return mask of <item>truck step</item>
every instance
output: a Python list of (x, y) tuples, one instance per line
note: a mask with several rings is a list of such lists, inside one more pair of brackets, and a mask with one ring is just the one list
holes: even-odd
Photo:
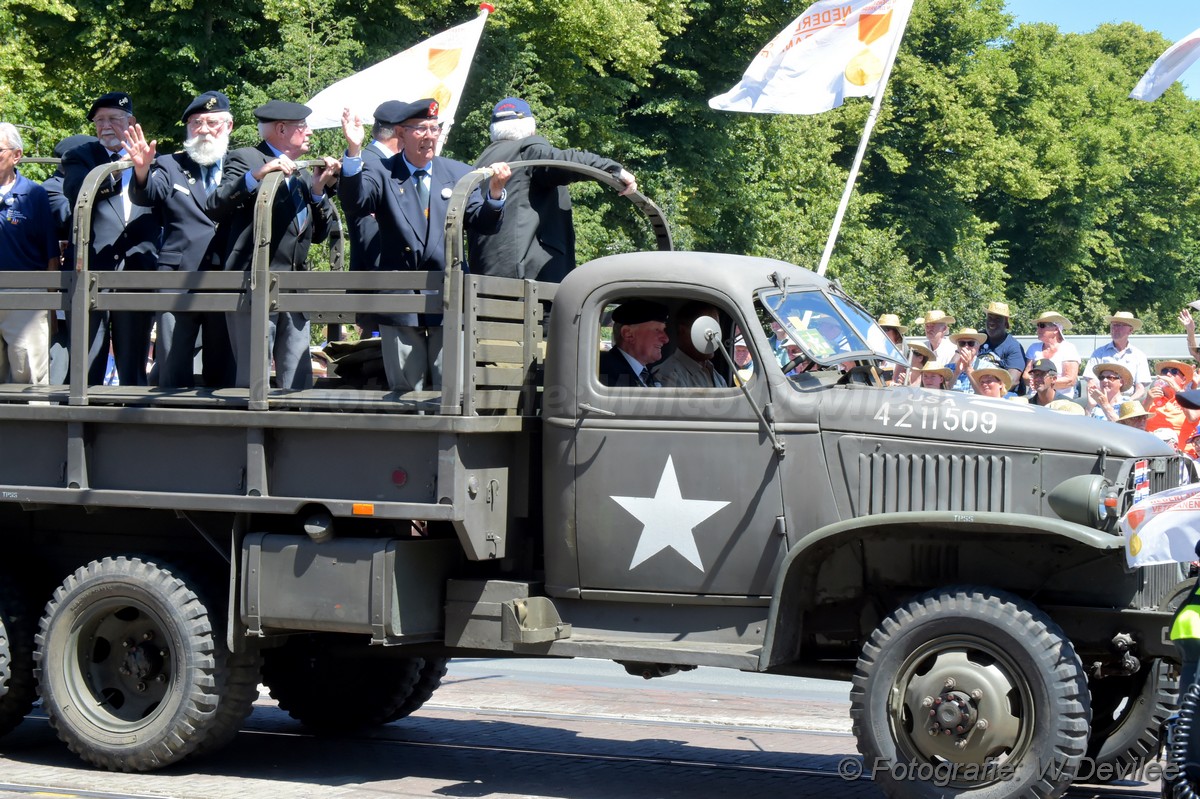
[[(540, 652), (554, 656), (574, 657), (682, 665), (710, 666), (746, 670), (758, 670), (761, 644), (747, 644), (675, 641), (634, 640), (576, 632), (569, 638), (555, 641), (535, 648)], [(526, 646), (516, 645), (513, 651), (526, 652)]]

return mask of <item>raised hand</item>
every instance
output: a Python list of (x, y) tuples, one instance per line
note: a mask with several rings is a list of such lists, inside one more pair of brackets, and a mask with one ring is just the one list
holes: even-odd
[(362, 118), (358, 114), (353, 114), (349, 108), (344, 108), (342, 116), (342, 131), (347, 143), (347, 154), (352, 157), (357, 157), (361, 151), (361, 147), (365, 134)]
[(127, 129), (122, 143), (133, 165), (135, 177), (139, 185), (145, 185), (150, 166), (156, 156), (156, 140), (147, 142), (140, 124), (135, 123)]

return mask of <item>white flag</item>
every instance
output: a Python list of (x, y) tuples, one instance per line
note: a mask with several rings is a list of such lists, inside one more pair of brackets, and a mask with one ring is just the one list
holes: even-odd
[(1197, 560), (1195, 548), (1200, 538), (1200, 485), (1186, 485), (1181, 487), (1151, 495), (1137, 502), (1120, 520), (1120, 527), (1125, 536), (1127, 563), (1132, 567)]
[(763, 48), (747, 69), (742, 80), (729, 91), (710, 100), (710, 107), (721, 110), (760, 113), (816, 114), (840, 106), (845, 97), (874, 96), (906, 26), (914, 0), (821, 0), (811, 6)]
[(1149, 102), (1155, 100), (1165, 92), (1200, 56), (1200, 29), (1197, 29), (1167, 49), (1143, 76), (1130, 94), (1131, 98)]
[(308, 122), (313, 129), (340, 127), (343, 108), (349, 108), (369, 121), (375, 109), (383, 102), (390, 100), (409, 102), (429, 97), (438, 100), (440, 120), (452, 124), (488, 12), (485, 5), (484, 10), (473, 20), (442, 32), (410, 48), (330, 86), (320, 92), (306, 103), (312, 110)]

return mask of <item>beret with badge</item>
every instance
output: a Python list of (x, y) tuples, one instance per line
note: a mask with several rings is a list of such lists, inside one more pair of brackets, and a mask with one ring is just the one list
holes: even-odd
[(194, 98), (185, 109), (181, 116), (181, 120), (185, 125), (191, 116), (204, 113), (230, 112), (230, 101), (226, 95), (217, 91), (207, 91)]
[(134, 113), (131, 96), (123, 92), (109, 92), (96, 99), (92, 104), (86, 118), (90, 123), (101, 109), (116, 109), (130, 114)]

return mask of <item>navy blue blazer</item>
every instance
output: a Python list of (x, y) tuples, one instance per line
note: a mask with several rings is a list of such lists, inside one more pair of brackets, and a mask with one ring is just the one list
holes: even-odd
[[(207, 199), (206, 212), (220, 226), (224, 227), (226, 239), (222, 258), (225, 270), (247, 270), (251, 268), (254, 251), (253, 232), (254, 201), (257, 191), (247, 191), (244, 176), (276, 157), (264, 141), (256, 147), (240, 148), (226, 155), (220, 187)], [(328, 194), (318, 203), (312, 202), (311, 192), (306, 189), (303, 195), (308, 202), (309, 214), (302, 230), (296, 223), (296, 208), (286, 186), (281, 186), (276, 193), (272, 209), (271, 269), (282, 271), (307, 270), (307, 256), (311, 244), (323, 242), (327, 238), (336, 215)], [(305, 168), (296, 172), (307, 186), (311, 186), (311, 171)]]
[[(224, 236), (219, 234), (217, 225), (206, 213), (207, 196), (203, 182), (202, 169), (185, 151), (156, 158), (144, 187), (137, 185), (136, 180), (131, 181), (130, 197), (136, 205), (158, 208), (163, 224), (163, 242), (159, 252), (158, 269), (166, 271), (193, 271), (221, 269), (219, 258), (224, 252)], [(213, 264), (213, 254), (218, 257), (218, 264)]]
[[(152, 209), (133, 205), (126, 222), (120, 180), (110, 180), (99, 186), (93, 208), (91, 245), (89, 249), (89, 270), (155, 270), (162, 230), (158, 216)], [(63, 175), (63, 193), (73, 210), (87, 174), (95, 167), (110, 161), (109, 152), (98, 142), (89, 142), (66, 153), (61, 164)]]
[[(430, 164), (430, 203), (428, 220), (420, 206), (410, 171), (400, 153), (392, 157), (378, 161), (364, 159), (362, 171), (355, 176), (342, 176), (339, 191), (348, 213), (359, 215), (374, 213), (379, 230), (381, 250), (377, 269), (381, 271), (443, 271), (445, 267), (445, 222), (448, 210), (450, 193), (457, 182), (473, 169), (468, 164), (436, 156)], [(493, 233), (499, 229), (503, 216), (503, 207), (485, 201), (486, 182), (469, 198), (465, 211), (465, 221), (468, 228)], [(441, 324), (440, 315), (405, 313), (379, 314), (381, 324), (411, 326)], [(407, 290), (389, 293), (412, 293)]]
[[(623, 387), (642, 386), (640, 379), (624, 356), (615, 347), (599, 354), (599, 379), (604, 386)], [(651, 386), (655, 385), (656, 381), (652, 371)]]

